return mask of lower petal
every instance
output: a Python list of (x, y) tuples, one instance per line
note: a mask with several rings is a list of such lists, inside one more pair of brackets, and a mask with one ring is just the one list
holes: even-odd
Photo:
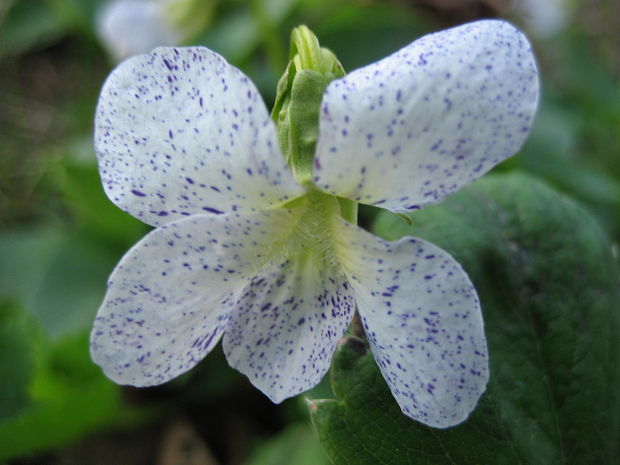
[(107, 293), (97, 315), (91, 337), (91, 354), (94, 361), (102, 367), (107, 376), (118, 383), (139, 386), (149, 386), (163, 383), (187, 371), (199, 362), (218, 342), (227, 323), (230, 306), (235, 303), (237, 293), (269, 258), (275, 241), (293, 226), (296, 218), (288, 211), (283, 209), (258, 214), (238, 215), (196, 215), (163, 226), (152, 231), (125, 255), (110, 277)]
[(256, 275), (240, 294), (224, 337), (224, 350), (230, 365), (245, 374), (252, 383), (276, 403), (307, 390), (320, 382), (328, 368), (337, 343), (344, 333), (352, 317), (354, 306), (352, 291), (339, 267), (324, 262), (324, 258), (304, 253), (287, 257)]
[(384, 241), (343, 221), (341, 227), (339, 252), (354, 291), (362, 321), (373, 353), (384, 377), (404, 413), (414, 419), (433, 427), (445, 428), (463, 422), (474, 408), (488, 381), (488, 359), (480, 305), (474, 287), (460, 265), (446, 252), (423, 240), (407, 237), (392, 243)]

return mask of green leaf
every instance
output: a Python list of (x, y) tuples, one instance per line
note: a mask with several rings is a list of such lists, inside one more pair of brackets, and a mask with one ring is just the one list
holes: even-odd
[(0, 16), (0, 57), (19, 55), (37, 47), (47, 45), (61, 38), (67, 31), (67, 26), (54, 14), (47, 3), (40, 1), (15, 1), (14, 3), (8, 2), (4, 5), (0, 5), (0, 15), (3, 9), (9, 7), (5, 17)]
[(419, 15), (418, 11), (403, 3), (398, 5), (378, 2), (370, 2), (362, 8), (349, 2), (327, 2), (331, 11), (325, 14), (324, 20), (312, 27), (323, 45), (333, 51), (339, 58), (345, 69), (352, 70), (380, 59), (394, 52), (425, 34), (432, 31), (433, 27)]
[[(148, 230), (144, 224), (114, 205), (104, 193), (94, 154), (92, 154), (92, 163), (81, 163), (64, 160), (62, 166), (62, 180), (59, 187), (67, 203), (71, 208), (73, 214), (87, 233), (93, 237), (95, 242), (105, 243), (107, 247), (114, 246), (119, 252), (125, 250), (139, 240)], [(89, 145), (86, 149), (93, 150)], [(88, 144), (92, 144), (89, 138)]]
[(564, 464), (616, 464), (618, 455), (620, 356), (618, 336), (620, 327), (617, 285), (618, 271), (609, 246), (597, 224), (586, 211), (539, 182), (522, 175), (489, 176), (437, 205), (412, 215), (413, 227), (394, 214), (382, 213), (375, 224), (375, 232), (391, 240), (410, 234), (429, 240), (451, 253), (463, 266), (475, 284), (481, 300), (490, 355), (491, 377), (487, 391), (467, 422), (447, 430), (431, 429), (402, 416), (364, 344), (350, 340), (338, 349), (333, 363), (332, 381), (337, 400), (313, 401), (313, 420), (330, 457), (338, 464), (520, 464), (541, 465)]
[(312, 419), (327, 452), (335, 464), (360, 465), (390, 464), (459, 465), (477, 464), (510, 465), (519, 464), (518, 457), (499, 419), (496, 405), (487, 397), (480, 402), (475, 412), (466, 424), (452, 429), (440, 430), (429, 428), (404, 416), (395, 402), (385, 382), (377, 368), (373, 357), (365, 342), (350, 336), (338, 348), (332, 366), (332, 387), (339, 400), (310, 400)]
[(28, 405), (29, 401), (28, 393), (34, 368), (33, 353), (31, 342), (33, 336), (33, 329), (25, 313), (13, 303), (5, 301), (0, 301), (0, 378), (3, 382), (0, 392), (0, 422), (15, 415)]
[[(519, 168), (541, 177), (561, 190), (569, 192), (578, 199), (586, 203), (611, 234), (617, 235), (620, 230), (620, 181), (615, 170), (618, 149), (615, 142), (605, 144), (605, 139), (596, 142), (606, 147), (597, 154), (585, 131), (587, 125), (593, 124), (606, 134), (613, 134), (619, 122), (606, 123), (601, 119), (596, 119), (592, 111), (583, 111), (582, 107), (574, 108), (574, 99), (564, 98), (564, 101), (546, 91), (541, 97), (540, 105), (532, 131), (520, 153), (501, 165), (501, 169)], [(614, 161), (605, 166), (605, 159), (611, 155)], [(589, 147), (587, 154), (582, 151), (585, 146)], [(617, 112), (620, 114), (620, 105)]]
[(245, 465), (327, 465), (330, 463), (323, 450), (314, 432), (307, 424), (292, 424), (283, 431), (273, 438), (262, 443), (253, 453)]
[[(247, 59), (250, 54), (255, 50), (264, 39), (265, 31), (261, 31), (261, 26), (266, 25), (274, 30), (269, 32), (275, 34), (279, 25), (283, 22), (295, 7), (298, 0), (260, 0), (248, 5), (247, 2), (221, 2), (217, 9), (217, 17), (204, 32), (194, 39), (194, 44), (204, 45), (221, 54), (231, 63), (238, 64)], [(260, 13), (257, 18), (257, 8)]]
[(68, 34), (75, 32), (80, 32), (86, 36), (94, 36), (94, 27), (96, 12), (107, 0), (1, 0), (0, 5), (0, 57), (15, 56), (48, 46), (58, 41)]
[(13, 229), (0, 234), (0, 296), (10, 297), (18, 302), (41, 322), (47, 334), (54, 339), (78, 330), (90, 328), (97, 309), (103, 297), (108, 276), (120, 254), (111, 254), (104, 244), (96, 243), (88, 234), (78, 232), (72, 233), (63, 228), (54, 227), (50, 225), (42, 225), (37, 227)]
[(37, 344), (37, 366), (31, 389), (31, 405), (18, 415), (0, 424), (0, 462), (25, 455), (54, 449), (70, 443), (94, 431), (114, 425), (133, 426), (146, 417), (149, 412), (122, 403), (120, 388), (104, 377), (100, 370), (90, 359), (88, 349), (88, 334), (84, 333), (69, 337), (53, 345), (42, 339)]

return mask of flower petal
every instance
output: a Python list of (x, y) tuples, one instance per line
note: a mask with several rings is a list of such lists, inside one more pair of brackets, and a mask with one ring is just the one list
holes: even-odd
[(230, 365), (245, 374), (252, 383), (276, 403), (302, 392), (318, 384), (329, 367), (337, 342), (343, 335), (352, 317), (355, 304), (351, 289), (340, 269), (312, 256), (303, 258), (298, 256), (288, 258), (254, 277), (240, 296), (224, 337), (224, 350)]
[(535, 62), (528, 40), (510, 24), (495, 19), (468, 24), (424, 37), (386, 58), (330, 83), (323, 100), (314, 170), (314, 184), (328, 193), (402, 212), (436, 202), (482, 175), (494, 166), (519, 150), (531, 126), (538, 100), (538, 76)]
[(384, 241), (343, 221), (340, 254), (354, 291), (359, 311), (370, 345), (381, 371), (398, 403), (405, 414), (430, 426), (444, 428), (463, 422), (474, 408), (488, 381), (488, 361), (483, 324), (478, 298), (471, 282), (459, 264), (446, 252), (423, 240), (406, 237), (394, 243)]
[(190, 369), (202, 359), (218, 341), (226, 325), (231, 305), (235, 303), (236, 294), (268, 259), (273, 247), (274, 239), (290, 230), (296, 219), (292, 213), (282, 208), (274, 211), (243, 215), (194, 215), (155, 229), (126, 254), (112, 274), (106, 296), (97, 316), (91, 336), (91, 353), (94, 361), (101, 365), (107, 376), (118, 383), (142, 386), (161, 384)]
[(95, 125), (95, 147), (104, 188), (109, 198), (120, 207), (142, 221), (155, 226), (167, 223), (185, 215), (201, 213), (248, 212), (279, 205), (303, 192), (288, 169), (278, 147), (275, 127), (253, 83), (241, 72), (227, 63), (220, 55), (201, 47), (185, 48), (159, 48), (149, 54), (134, 57), (122, 63), (110, 76), (103, 87), (97, 109)]

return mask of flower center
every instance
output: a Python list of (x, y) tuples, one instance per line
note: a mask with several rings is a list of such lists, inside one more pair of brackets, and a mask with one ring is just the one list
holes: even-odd
[(336, 257), (333, 244), (333, 226), (332, 221), (340, 215), (341, 209), (337, 198), (333, 196), (316, 191), (312, 191), (284, 207), (294, 210), (298, 216), (298, 220), (290, 234), (285, 240), (286, 244), (282, 247), (282, 251), (290, 256), (296, 256), (298, 260), (316, 260), (326, 265), (333, 265)]

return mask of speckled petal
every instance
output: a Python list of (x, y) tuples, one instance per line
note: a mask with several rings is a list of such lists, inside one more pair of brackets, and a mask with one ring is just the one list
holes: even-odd
[(459, 264), (446, 252), (423, 240), (407, 237), (392, 243), (384, 241), (343, 221), (342, 226), (340, 254), (354, 291), (361, 318), (373, 353), (382, 373), (399, 405), (406, 415), (430, 426), (443, 428), (455, 425), (465, 420), (474, 408), (488, 381), (488, 357), (479, 302), (473, 285)]
[(474, 180), (518, 150), (524, 142), (532, 123), (538, 100), (538, 74), (531, 48), (524, 35), (505, 21), (486, 20), (468, 24), (424, 37), (386, 58), (330, 83), (323, 99), (314, 169), (314, 182), (321, 189), (332, 194), (402, 212), (434, 203)]
[(157, 226), (190, 214), (207, 213), (247, 212), (269, 208), (301, 195), (302, 191), (286, 166), (278, 147), (276, 132), (265, 105), (252, 82), (241, 72), (227, 63), (220, 55), (201, 47), (185, 48), (159, 48), (149, 54), (130, 58), (114, 70), (103, 87), (96, 114), (95, 127), (95, 147), (104, 188), (109, 198), (118, 206), (146, 223)]
[(236, 302), (236, 294), (263, 265), (269, 259), (274, 239), (290, 230), (295, 220), (293, 214), (282, 208), (274, 211), (251, 214), (198, 215), (182, 219), (155, 229), (127, 253), (111, 275), (106, 296), (98, 312), (91, 336), (91, 352), (93, 360), (102, 367), (107, 376), (119, 384), (146, 386), (161, 384), (190, 369), (204, 357), (218, 341), (227, 322), (231, 305)]
[(292, 257), (258, 274), (244, 290), (240, 297), (223, 340), (224, 350), (230, 365), (247, 375), (252, 383), (276, 403), (307, 390), (319, 383), (329, 367), (337, 342), (343, 335), (351, 319), (355, 305), (351, 289), (338, 267), (325, 265), (320, 259)]

